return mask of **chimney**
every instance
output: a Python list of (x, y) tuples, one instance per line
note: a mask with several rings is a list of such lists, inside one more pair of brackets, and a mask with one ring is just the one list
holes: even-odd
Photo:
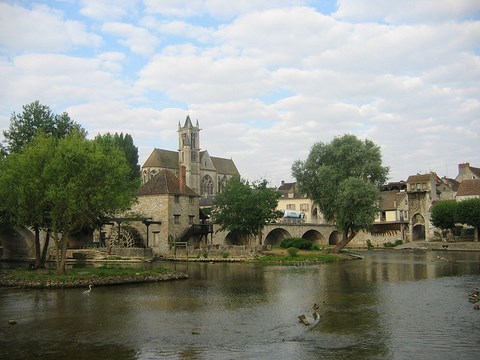
[(186, 167), (183, 165), (181, 165), (179, 169), (179, 189), (182, 194), (186, 192)]

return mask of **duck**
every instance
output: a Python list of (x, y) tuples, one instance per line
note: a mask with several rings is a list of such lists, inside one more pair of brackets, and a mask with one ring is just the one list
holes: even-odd
[(317, 311), (320, 307), (315, 302), (312, 307), (313, 311), (312, 315), (313, 319), (309, 319), (303, 314), (299, 316), (298, 317), (299, 321), (303, 323), (306, 326), (314, 325), (319, 321), (320, 317), (319, 313)]

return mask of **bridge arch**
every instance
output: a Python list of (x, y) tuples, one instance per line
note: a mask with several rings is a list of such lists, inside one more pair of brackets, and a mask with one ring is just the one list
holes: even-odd
[(0, 242), (3, 248), (1, 256), (3, 259), (14, 260), (19, 260), (35, 258), (34, 244), (35, 242), (34, 234), (28, 229), (24, 228), (16, 228), (9, 231), (0, 233)]
[(320, 244), (325, 244), (325, 239), (323, 235), (317, 230), (313, 229), (306, 231), (302, 236), (303, 239), (310, 241), (313, 243)]
[(329, 239), (329, 245), (335, 245), (341, 241), (341, 234), (336, 230), (335, 230), (330, 234)]
[(264, 243), (266, 245), (278, 245), (285, 239), (292, 237), (290, 233), (286, 230), (281, 228), (275, 228), (269, 232), (265, 238)]
[(248, 236), (247, 236), (243, 233), (239, 231), (231, 231), (225, 236), (225, 240), (224, 240), (226, 245), (249, 245)]

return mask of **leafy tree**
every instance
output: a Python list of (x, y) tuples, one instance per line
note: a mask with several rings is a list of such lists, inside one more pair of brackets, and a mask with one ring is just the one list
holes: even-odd
[(431, 218), (432, 224), (436, 227), (441, 229), (445, 231), (450, 230), (453, 232), (455, 226), (457, 214), (458, 203), (454, 200), (447, 200), (436, 203), (432, 209)]
[(11, 116), (9, 129), (2, 131), (7, 145), (6, 150), (10, 153), (18, 153), (37, 136), (38, 133), (41, 132), (48, 136), (52, 136), (56, 138), (62, 138), (73, 131), (81, 132), (86, 137), (86, 131), (78, 124), (72, 120), (66, 112), (59, 115), (54, 114), (48, 106), (42, 105), (38, 100), (23, 106), (23, 111), (18, 114), (14, 112)]
[(362, 141), (353, 135), (344, 135), (341, 137), (337, 137), (330, 143), (319, 142), (314, 144), (306, 161), (296, 160), (292, 166), (292, 174), (297, 180), (300, 190), (314, 201), (319, 207), (327, 221), (334, 222), (336, 226), (343, 234), (343, 238), (337, 245), (334, 251), (338, 252), (346, 246), (355, 236), (359, 231), (368, 229), (376, 217), (379, 190), (386, 180), (389, 169), (382, 165), (380, 148), (369, 140)]
[(278, 215), (275, 210), (278, 204), (278, 199), (280, 195), (276, 190), (268, 188), (265, 180), (252, 186), (246, 181), (235, 175), (228, 181), (223, 192), (217, 195), (212, 213), (214, 221), (221, 226), (220, 230), (237, 231), (241, 233), (253, 236), (258, 237), (258, 243), (262, 245), (262, 230), (264, 226), (276, 218)]
[(64, 273), (69, 236), (85, 228), (93, 227), (98, 223), (98, 219), (108, 216), (113, 216), (116, 212), (128, 209), (135, 197), (138, 183), (129, 178), (130, 169), (122, 151), (115, 147), (106, 147), (99, 143), (85, 139), (82, 132), (73, 132), (62, 139), (42, 136), (25, 147), (21, 153), (9, 155), (0, 169), (0, 199), (7, 207), (9, 213), (13, 214), (16, 224), (26, 226), (37, 226), (51, 231), (57, 250), (57, 273)]
[[(10, 224), (34, 228), (35, 238), (35, 248), (36, 268), (44, 267), (46, 253), (41, 257), (40, 238), (40, 229), (48, 230), (49, 223), (48, 212), (49, 208), (45, 198), (45, 193), (47, 180), (44, 176), (44, 170), (46, 165), (54, 155), (56, 143), (55, 139), (51, 137), (39, 136), (31, 144), (26, 145), (22, 153), (13, 153), (6, 157), (0, 166), (0, 198), (4, 212), (8, 216)], [(49, 244), (46, 243), (44, 248), (45, 252)]]
[(138, 163), (138, 148), (134, 144), (132, 136), (128, 134), (116, 133), (113, 135), (109, 133), (102, 135), (97, 135), (95, 140), (101, 143), (105, 146), (117, 146), (123, 151), (128, 162), (130, 167), (130, 178), (133, 180), (140, 180), (140, 166)]
[(457, 220), (458, 222), (472, 226), (475, 228), (475, 241), (478, 241), (478, 235), (480, 227), (480, 198), (473, 198), (464, 200), (458, 202), (457, 215)]

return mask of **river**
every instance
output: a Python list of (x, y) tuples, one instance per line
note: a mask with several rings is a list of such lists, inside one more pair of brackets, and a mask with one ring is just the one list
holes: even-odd
[[(82, 295), (84, 289), (40, 290), (0, 289), (0, 359), (115, 359), (349, 359), (478, 359), (480, 351), (480, 314), (469, 301), (469, 294), (480, 287), (480, 252), (386, 251), (361, 252), (365, 259), (340, 263), (290, 266), (235, 263), (159, 263), (155, 264), (188, 273), (190, 279), (171, 282), (94, 288), (89, 295)], [(312, 303), (319, 304), (320, 321), (309, 326), (303, 325), (297, 318), (302, 314), (312, 318)], [(8, 320), (16, 320), (16, 325), (10, 325)]]

